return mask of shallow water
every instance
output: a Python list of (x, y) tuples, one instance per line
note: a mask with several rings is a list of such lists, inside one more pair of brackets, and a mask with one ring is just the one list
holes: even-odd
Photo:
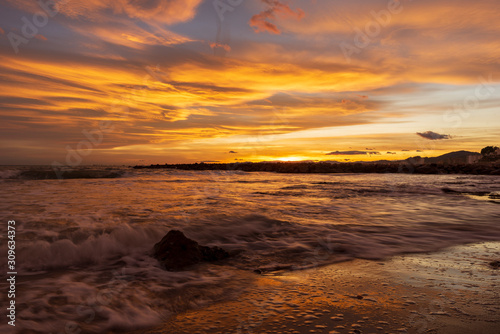
[[(143, 170), (92, 167), (81, 170), (109, 170), (123, 175), (118, 178), (36, 180), (18, 177), (21, 167), (1, 167), (0, 172), (1, 193), (2, 237), (6, 235), (6, 221), (15, 219), (19, 278), (16, 302), (19, 328), (58, 333), (73, 328), (91, 332), (149, 327), (165, 321), (173, 313), (235, 296), (251, 283), (253, 269), (270, 270), (278, 268), (298, 269), (355, 258), (378, 259), (402, 253), (432, 251), (451, 245), (482, 241), (500, 241), (500, 213), (499, 206), (500, 176), (381, 174), (289, 174), (212, 171)], [(181, 272), (168, 272), (161, 269), (156, 261), (149, 256), (152, 246), (174, 227), (204, 245), (217, 245), (235, 253), (233, 258), (222, 264), (207, 264)], [(1, 271), (6, 272), (5, 258), (1, 258)], [(2, 242), (2, 253), (6, 253), (5, 242)]]

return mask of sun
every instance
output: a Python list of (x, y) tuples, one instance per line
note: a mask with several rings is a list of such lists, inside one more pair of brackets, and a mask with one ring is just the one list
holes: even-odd
[(282, 161), (289, 161), (287, 162), (299, 161), (308, 160), (308, 158), (306, 157), (300, 157), (293, 156), (289, 157), (284, 157), (278, 158), (275, 160)]

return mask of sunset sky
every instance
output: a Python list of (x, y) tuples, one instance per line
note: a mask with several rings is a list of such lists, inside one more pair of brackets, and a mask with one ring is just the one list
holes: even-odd
[(54, 7), (48, 0), (1, 0), (0, 5), (0, 164), (139, 164), (211, 161), (312, 160), (365, 160), (402, 159), (412, 156), (434, 156), (456, 150), (479, 151), (484, 145), (500, 145), (500, 1), (496, 0), (379, 0), (338, 1), (334, 0), (118, 0), (114, 1), (64, 0)]

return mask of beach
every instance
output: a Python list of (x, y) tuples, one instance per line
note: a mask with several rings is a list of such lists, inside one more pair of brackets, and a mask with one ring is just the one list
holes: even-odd
[(354, 260), (300, 271), (272, 273), (254, 276), (254, 284), (244, 293), (235, 300), (218, 303), (205, 308), (180, 313), (161, 326), (149, 331), (139, 333), (321, 333), (441, 333), (445, 334), (488, 333), (497, 333), (500, 322), (500, 307), (499, 270), (488, 266), (489, 262), (500, 259), (500, 242), (490, 242), (452, 247), (439, 252), (398, 256), (382, 261)]

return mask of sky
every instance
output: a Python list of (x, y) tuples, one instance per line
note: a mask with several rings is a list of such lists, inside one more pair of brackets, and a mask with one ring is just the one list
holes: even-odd
[(108, 1), (86, 0), (0, 0), (0, 164), (49, 164), (61, 166), (96, 164), (139, 164), (208, 162), (327, 160), (333, 161), (394, 160), (417, 156), (435, 156), (457, 150), (479, 151), (483, 146), (500, 144), (500, 2), (496, 0), (349, 0), (124, 0)]

